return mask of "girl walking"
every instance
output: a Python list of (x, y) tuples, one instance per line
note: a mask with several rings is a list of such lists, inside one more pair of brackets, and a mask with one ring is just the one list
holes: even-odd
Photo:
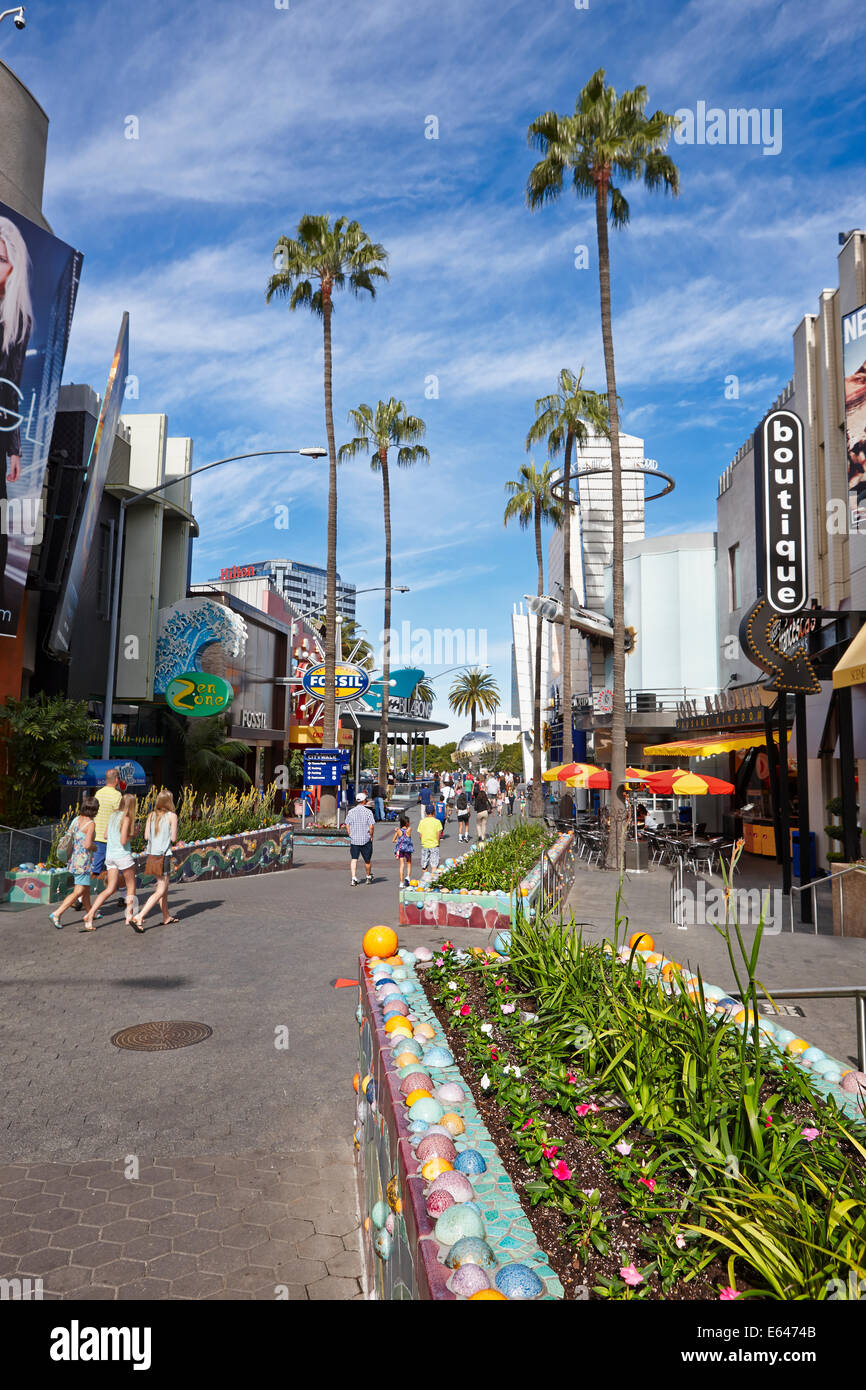
[[(95, 829), (94, 819), (100, 806), (94, 797), (84, 797), (81, 803), (78, 815), (70, 826), (73, 838), (72, 849), (67, 862), (67, 867), (74, 877), (74, 886), (72, 891), (49, 916), (55, 928), (62, 929), (62, 915), (80, 899), (88, 913), (92, 914), (90, 891)], [(91, 921), (90, 926), (81, 926), (79, 930), (96, 930)]]
[(105, 889), (101, 892), (85, 916), (83, 929), (92, 930), (94, 916), (103, 903), (116, 891), (119, 877), (122, 873), (126, 889), (126, 902), (125, 923), (130, 926), (133, 918), (135, 903), (135, 881), (134, 858), (129, 848), (129, 843), (135, 832), (135, 820), (137, 803), (135, 795), (125, 794), (122, 799), (119, 809), (110, 815), (107, 823), (106, 862), (107, 880)]
[(172, 795), (169, 791), (163, 790), (158, 794), (154, 809), (147, 818), (145, 833), (147, 856), (145, 872), (155, 877), (157, 881), (152, 894), (139, 913), (131, 917), (131, 924), (137, 932), (142, 932), (144, 919), (154, 905), (161, 905), (164, 925), (178, 922), (179, 918), (169, 915), (167, 899), (170, 873), (171, 847), (177, 840), (178, 820)]
[(411, 876), (413, 849), (413, 842), (409, 817), (405, 814), (400, 817), (399, 827), (392, 838), (395, 848), (394, 853), (398, 861), (399, 881), (399, 887), (408, 886)]

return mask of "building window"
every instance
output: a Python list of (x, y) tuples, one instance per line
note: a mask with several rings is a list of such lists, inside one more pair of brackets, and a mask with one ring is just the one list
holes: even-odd
[(741, 606), (740, 544), (738, 543), (729, 548), (728, 554), (729, 568), (729, 607), (730, 611), (738, 610)]
[(111, 528), (107, 525), (101, 524), (99, 529), (96, 607), (98, 616), (105, 619), (109, 618), (111, 587)]

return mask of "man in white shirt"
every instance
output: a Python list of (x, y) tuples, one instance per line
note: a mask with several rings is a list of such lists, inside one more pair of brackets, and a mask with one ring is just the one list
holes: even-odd
[(489, 797), (492, 799), (497, 797), (499, 792), (499, 779), (491, 772), (487, 777), (485, 785), (485, 789)]
[(356, 887), (359, 881), (356, 876), (358, 858), (362, 859), (365, 865), (367, 885), (372, 883), (372, 845), (375, 822), (373, 814), (366, 805), (366, 793), (362, 791), (357, 794), (356, 803), (347, 813), (344, 822), (349, 832), (351, 885)]

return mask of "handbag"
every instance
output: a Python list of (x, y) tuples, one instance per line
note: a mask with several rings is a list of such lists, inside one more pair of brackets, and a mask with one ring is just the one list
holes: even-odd
[(62, 835), (55, 848), (55, 854), (57, 858), (62, 864), (66, 864), (72, 851), (74, 842), (73, 832), (70, 828)]

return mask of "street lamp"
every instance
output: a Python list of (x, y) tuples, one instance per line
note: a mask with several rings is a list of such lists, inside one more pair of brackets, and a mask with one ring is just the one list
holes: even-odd
[[(121, 498), (115, 550), (112, 600), (110, 620), (108, 664), (103, 722), (102, 758), (109, 760), (115, 688), (115, 669), (119, 620), (120, 593), (122, 572), (122, 558), (126, 512), (129, 507), (199, 474), (226, 463), (255, 457), (297, 455), (316, 459), (327, 456), (327, 450), (320, 447), (297, 449), (283, 449), (252, 452), (220, 459), (180, 475), (170, 478), (151, 488), (134, 496)], [(17, 27), (23, 27), (23, 11), (21, 26), (15, 21)]]

